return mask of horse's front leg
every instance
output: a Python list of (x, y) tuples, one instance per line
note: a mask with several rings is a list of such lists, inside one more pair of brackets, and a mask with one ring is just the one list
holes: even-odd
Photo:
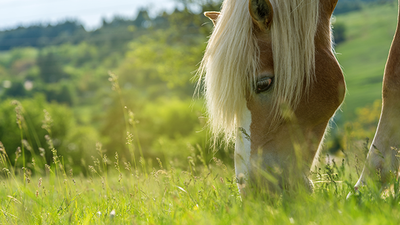
[(377, 130), (369, 151), (364, 169), (355, 187), (356, 190), (371, 179), (379, 180), (381, 184), (385, 185), (389, 180), (392, 175), (398, 177), (399, 161), (400, 135), (400, 23), (398, 22), (397, 28), (390, 50), (384, 74), (383, 82), (382, 103), (382, 110)]

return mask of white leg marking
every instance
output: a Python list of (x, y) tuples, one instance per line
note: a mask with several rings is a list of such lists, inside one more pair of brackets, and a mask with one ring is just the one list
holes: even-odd
[(357, 183), (355, 187), (357, 191), (357, 188), (365, 183), (366, 179), (378, 170), (380, 170), (383, 181), (386, 179), (390, 171), (394, 173), (399, 169), (399, 161), (397, 156), (398, 152), (398, 148), (400, 147), (400, 119), (398, 114), (399, 110), (398, 108), (392, 108), (388, 106), (384, 106), (375, 136), (370, 148), (367, 158), (367, 162)]
[(239, 124), (239, 128), (238, 128), (235, 146), (235, 171), (239, 184), (239, 188), (241, 183), (245, 181), (248, 177), (249, 168), (250, 162), (250, 157), (251, 147), (250, 136), (251, 114), (249, 110), (245, 107), (244, 113), (242, 119), (242, 124)]

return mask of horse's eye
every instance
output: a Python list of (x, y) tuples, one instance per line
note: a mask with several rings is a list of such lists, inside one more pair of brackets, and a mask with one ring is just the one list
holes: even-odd
[(257, 94), (263, 92), (267, 91), (272, 85), (273, 81), (273, 78), (268, 77), (264, 77), (264, 78), (259, 79), (256, 84), (256, 92)]

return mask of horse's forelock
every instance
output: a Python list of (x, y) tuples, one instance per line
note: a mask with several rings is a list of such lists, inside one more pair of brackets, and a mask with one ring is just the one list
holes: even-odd
[(208, 43), (206, 51), (199, 70), (200, 75), (204, 75), (205, 93), (209, 117), (210, 117), (210, 124), (214, 134), (225, 133), (226, 139), (231, 139), (235, 133), (237, 124), (240, 124), (242, 112), (246, 104), (246, 94), (247, 90), (250, 86), (257, 69), (259, 51), (252, 30), (252, 20), (248, 8), (248, 2), (244, 0), (225, 0), (222, 9), (220, 16)]
[[(214, 134), (224, 133), (227, 141), (234, 137), (238, 125), (240, 126), (244, 107), (246, 107), (246, 95), (254, 84), (259, 64), (259, 50), (256, 37), (253, 32), (253, 23), (248, 8), (248, 0), (225, 0), (222, 9), (220, 16), (208, 43), (199, 71), (200, 76), (199, 85), (204, 80), (206, 101), (210, 120), (210, 124)], [(270, 0), (273, 6), (274, 14), (271, 29), (271, 35), (275, 75), (274, 102), (275, 108), (272, 112), (277, 116), (273, 118), (278, 118), (279, 110), (277, 110), (283, 101), (294, 109), (299, 102), (303, 90), (311, 85), (314, 73), (315, 53), (314, 38), (317, 26), (318, 16), (318, 0)]]
[(319, 11), (319, 0), (270, 0), (274, 10), (274, 16), (271, 28), (272, 49), (273, 55), (275, 79), (275, 89), (274, 93), (277, 100), (275, 106), (278, 107), (283, 103), (290, 106), (290, 108), (295, 109), (299, 103), (300, 99), (302, 98), (303, 90), (308, 90), (313, 81), (315, 66), (315, 47), (314, 38), (317, 30)]

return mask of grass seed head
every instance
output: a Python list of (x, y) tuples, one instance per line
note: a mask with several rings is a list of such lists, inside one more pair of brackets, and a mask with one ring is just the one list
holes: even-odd
[(0, 140), (0, 152), (5, 155), (7, 155), (7, 153), (6, 152), (3, 144)]
[(53, 121), (51, 117), (49, 112), (48, 111), (44, 109), (43, 111), (44, 113), (44, 120), (42, 122), (42, 128), (46, 130), (50, 135), (51, 133), (51, 129)]

